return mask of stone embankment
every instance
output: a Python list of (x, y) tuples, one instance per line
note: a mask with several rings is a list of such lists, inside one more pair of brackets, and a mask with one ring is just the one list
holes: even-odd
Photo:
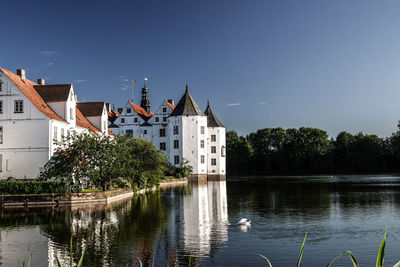
[[(135, 194), (142, 194), (147, 192), (157, 190), (156, 186), (134, 192), (129, 189), (123, 189), (101, 192), (75, 193), (67, 194), (32, 194), (10, 195), (0, 195), (0, 207), (5, 208), (30, 207), (40, 207), (63, 206), (67, 206), (87, 204), (94, 204), (99, 203), (106, 204), (131, 197)], [(188, 180), (185, 178), (171, 180), (160, 182), (159, 188), (163, 188), (171, 187), (188, 184)]]

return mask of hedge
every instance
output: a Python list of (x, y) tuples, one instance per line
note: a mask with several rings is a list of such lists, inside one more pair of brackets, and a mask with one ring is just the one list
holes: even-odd
[(66, 193), (67, 191), (65, 183), (56, 181), (35, 181), (13, 180), (4, 180), (0, 182), (0, 194), (38, 194), (61, 193)]

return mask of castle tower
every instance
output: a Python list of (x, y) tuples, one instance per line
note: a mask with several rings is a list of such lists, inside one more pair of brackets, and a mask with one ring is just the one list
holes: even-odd
[(204, 113), (207, 117), (207, 121), (208, 135), (207, 141), (208, 151), (207, 149), (208, 159), (207, 167), (208, 173), (208, 180), (218, 180), (216, 181), (226, 180), (226, 141), (225, 128), (224, 126), (213, 112), (208, 102), (206, 109)]
[(148, 113), (150, 114), (150, 104), (149, 95), (148, 97), (149, 90), (146, 85), (146, 82), (145, 82), (141, 92), (142, 99), (141, 97), (141, 102), (140, 106)]
[(186, 89), (184, 94), (168, 119), (169, 132), (171, 133), (169, 140), (170, 148), (168, 152), (171, 163), (178, 165), (181, 163), (183, 159), (188, 161), (188, 162), (193, 168), (193, 174), (191, 178), (196, 181), (207, 181), (207, 138), (208, 134), (207, 129), (207, 117), (201, 110), (189, 92), (188, 86), (186, 84)]

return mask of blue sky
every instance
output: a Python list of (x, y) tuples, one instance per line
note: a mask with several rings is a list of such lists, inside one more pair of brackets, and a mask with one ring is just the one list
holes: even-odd
[(122, 107), (131, 96), (130, 81), (136, 79), (135, 97), (137, 102), (144, 77), (148, 76), (152, 109), (156, 109), (164, 98), (173, 98), (178, 101), (188, 83), (192, 94), (201, 108), (205, 110), (207, 99), (227, 129), (246, 134), (259, 128), (280, 126), (285, 128), (307, 126), (325, 129), (332, 137), (341, 131), (373, 133), (386, 137), (395, 131), (400, 111), (400, 1), (341, 0), (331, 1), (312, 0), (240, 1), (232, 0), (176, 1), (172, 0), (88, 1), (26, 1), (10, 1), (1, 7), (0, 42), (0, 66), (13, 71), (17, 68), (24, 68), (30, 80), (45, 77), (48, 83), (73, 83), (80, 100), (93, 101), (105, 100)]

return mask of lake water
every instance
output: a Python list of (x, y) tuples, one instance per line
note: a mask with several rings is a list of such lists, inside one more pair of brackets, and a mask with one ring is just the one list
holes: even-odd
[[(157, 266), (173, 266), (177, 260), (180, 266), (223, 266), (266, 266), (264, 260), (256, 254), (266, 255), (274, 266), (295, 266), (299, 250), (305, 234), (308, 233), (301, 266), (324, 266), (345, 249), (351, 249), (362, 266), (374, 266), (377, 252), (387, 224), (388, 234), (385, 264), (391, 266), (400, 259), (400, 176), (312, 176), (308, 177), (256, 177), (228, 178), (228, 182), (210, 182), (206, 184), (184, 186), (160, 190), (107, 206), (101, 205), (64, 208), (2, 210), (0, 218), (0, 266), (17, 266), (32, 255), (32, 266), (56, 266), (54, 252), (66, 263), (68, 259), (70, 237), (73, 236), (73, 246), (76, 259), (85, 247), (84, 266), (124, 266), (128, 261), (131, 266), (138, 266), (138, 257), (146, 264)], [(251, 227), (240, 227), (235, 223), (244, 217), (252, 220)], [(352, 266), (349, 258), (344, 257), (333, 266)]]

